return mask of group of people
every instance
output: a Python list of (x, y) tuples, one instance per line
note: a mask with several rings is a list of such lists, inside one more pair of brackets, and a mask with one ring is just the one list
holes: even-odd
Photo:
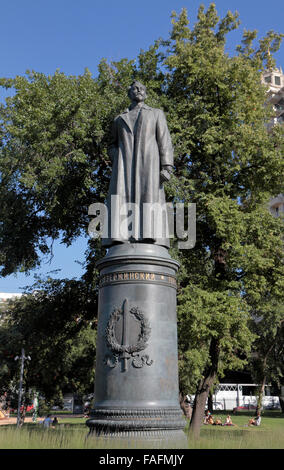
[(223, 424), (221, 419), (217, 417), (215, 420), (209, 410), (206, 410), (204, 418), (203, 424), (207, 425), (211, 424), (212, 425), (229, 426), (233, 426), (236, 424), (233, 424), (232, 420), (230, 415), (227, 415), (226, 419), (224, 424)]
[[(235, 426), (235, 424), (233, 423), (230, 415), (227, 415), (224, 425), (219, 417), (214, 420), (209, 410), (206, 410), (203, 422), (203, 424), (207, 425), (211, 424), (212, 425), (231, 426)], [(248, 425), (251, 426), (260, 426), (261, 422), (261, 416), (260, 412), (258, 412), (256, 417), (254, 418), (249, 419)]]
[(47, 415), (42, 422), (43, 426), (46, 428), (54, 428), (59, 424), (58, 419), (56, 416), (52, 419), (51, 415), (49, 414), (47, 414)]

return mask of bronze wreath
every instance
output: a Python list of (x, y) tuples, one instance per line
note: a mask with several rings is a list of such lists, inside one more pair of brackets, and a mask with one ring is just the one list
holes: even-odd
[(138, 337), (137, 343), (132, 345), (120, 345), (117, 341), (115, 333), (115, 324), (116, 322), (122, 314), (122, 310), (120, 308), (116, 308), (111, 315), (106, 328), (106, 340), (108, 345), (114, 354), (119, 354), (125, 352), (131, 354), (142, 350), (146, 348), (148, 339), (150, 335), (151, 329), (149, 325), (149, 322), (136, 306), (130, 309), (130, 313), (134, 315), (140, 322), (141, 326), (141, 331)]

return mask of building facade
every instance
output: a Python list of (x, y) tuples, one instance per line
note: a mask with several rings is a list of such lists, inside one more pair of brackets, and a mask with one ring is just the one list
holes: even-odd
[(8, 304), (9, 300), (13, 300), (17, 298), (22, 296), (24, 294), (20, 293), (6, 293), (0, 292), (0, 313), (1, 311), (2, 310), (6, 308), (4, 307)]
[[(268, 124), (268, 128), (269, 130), (274, 126), (278, 124), (284, 124), (284, 75), (281, 67), (270, 70), (266, 70), (262, 75), (262, 83), (268, 86), (267, 95), (267, 102), (272, 105), (275, 114), (271, 121)], [(271, 199), (270, 204), (270, 211), (275, 217), (284, 216), (284, 195), (281, 194)]]
[(281, 66), (279, 69), (277, 68), (263, 72), (262, 77), (262, 83), (269, 87), (267, 92), (268, 96), (268, 103), (272, 104), (275, 112), (275, 116), (269, 124), (268, 126), (271, 127), (278, 123), (284, 123), (284, 76)]

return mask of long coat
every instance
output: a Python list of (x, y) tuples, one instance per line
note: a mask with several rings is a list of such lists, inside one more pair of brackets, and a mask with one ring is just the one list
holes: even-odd
[[(118, 195), (121, 202), (135, 203), (141, 210), (143, 203), (152, 203), (165, 204), (165, 196), (163, 187), (160, 181), (160, 171), (164, 165), (168, 165), (173, 166), (173, 151), (171, 139), (168, 129), (165, 116), (162, 110), (158, 109), (152, 108), (143, 103), (134, 128), (129, 115), (130, 110), (128, 109), (114, 119), (112, 131), (112, 137), (110, 149), (110, 156), (112, 160), (112, 173), (109, 190), (108, 201), (108, 208), (110, 209), (110, 201), (112, 195)], [(110, 213), (114, 225), (119, 223), (117, 210), (112, 207)], [(168, 246), (168, 240), (157, 239), (154, 236), (154, 242)], [(119, 241), (126, 241), (116, 236), (109, 238)], [(143, 233), (143, 228), (138, 238), (140, 241), (144, 238)], [(109, 245), (113, 243), (105, 239), (102, 244)]]

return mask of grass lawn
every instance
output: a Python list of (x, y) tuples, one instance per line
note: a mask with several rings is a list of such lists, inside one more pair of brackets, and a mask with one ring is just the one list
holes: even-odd
[[(96, 438), (90, 438), (86, 439), (88, 429), (85, 423), (87, 419), (80, 417), (59, 417), (59, 426), (55, 429), (44, 429), (40, 423), (26, 423), (21, 429), (17, 429), (15, 425), (6, 425), (0, 426), (0, 449), (102, 449), (113, 448), (111, 449), (142, 448), (133, 441), (122, 442), (118, 440), (112, 441), (110, 445), (100, 441)], [(232, 419), (235, 426), (230, 427), (222, 426), (203, 425), (201, 430), (200, 439), (195, 440), (188, 434), (188, 449), (284, 449), (284, 415), (279, 412), (273, 411), (264, 411), (260, 427), (251, 427), (247, 426), (249, 418), (253, 416), (253, 412), (242, 412), (235, 416), (232, 415)], [(215, 412), (214, 417), (220, 417), (224, 423), (227, 412)]]
[[(262, 412), (262, 419), (260, 427), (252, 426), (248, 426), (248, 420), (254, 416), (254, 412), (240, 412), (236, 415), (230, 415), (235, 426), (221, 426), (203, 425), (201, 429), (200, 439), (196, 440), (189, 438), (189, 448), (194, 449), (284, 449), (284, 415), (277, 411), (267, 411)], [(228, 412), (219, 412), (213, 414), (214, 419), (218, 417), (224, 422)]]

